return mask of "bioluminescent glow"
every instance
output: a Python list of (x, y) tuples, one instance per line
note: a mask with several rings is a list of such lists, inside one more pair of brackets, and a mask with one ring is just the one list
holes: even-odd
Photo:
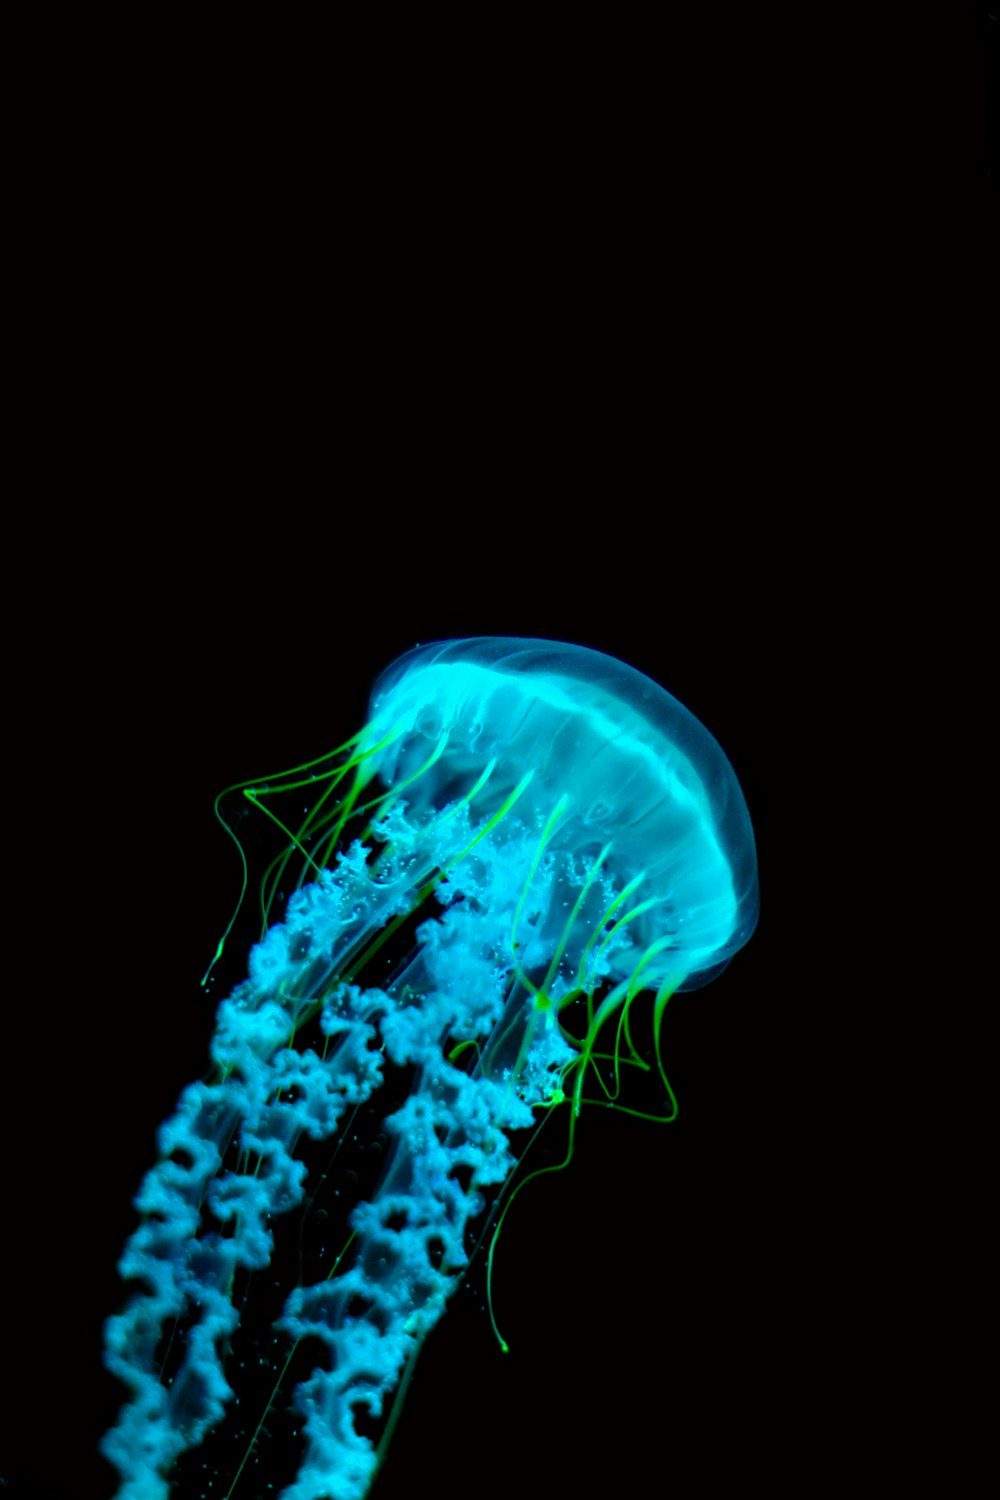
[[(213, 1478), (211, 1494), (238, 1496), (254, 1465), (268, 1463), (261, 1436), (279, 1404), (298, 1414), (299, 1448), (284, 1500), (359, 1500), (369, 1493), (391, 1430), (393, 1406), (424, 1338), (442, 1315), (478, 1244), (498, 1232), (527, 1133), (555, 1107), (566, 1105), (569, 1156), (582, 1104), (628, 1100), (630, 1078), (655, 1078), (665, 1120), (676, 1110), (661, 1058), (661, 1022), (670, 995), (713, 978), (750, 936), (758, 914), (755, 849), (747, 808), (730, 764), (708, 731), (667, 692), (631, 667), (590, 649), (538, 640), (483, 637), (421, 646), (394, 663), (375, 684), (367, 726), (326, 759), (222, 796), (223, 822), (237, 797), (281, 831), (282, 847), (260, 881), (264, 928), (245, 979), (218, 1008), (210, 1077), (188, 1086), (159, 1136), (160, 1156), (135, 1198), (141, 1219), (119, 1263), (128, 1299), (106, 1328), (106, 1360), (129, 1396), (102, 1449), (121, 1477), (120, 1500), (165, 1500), (178, 1464), (221, 1423), (237, 1423), (243, 1459)], [(407, 1099), (383, 1120), (390, 1148), (379, 1182), (351, 1210), (341, 1239), (302, 1263), (296, 1283), (279, 1287), (271, 1396), (257, 1408), (241, 1391), (240, 1360), (233, 1354), (242, 1318), (269, 1284), (276, 1241), (314, 1231), (320, 1192), (337, 1180), (339, 1142), (391, 1077), (411, 1080)], [(653, 1045), (648, 1059), (635, 1044), (630, 1015), (640, 999), (651, 1008)], [(279, 893), (292, 891), (279, 920)]]

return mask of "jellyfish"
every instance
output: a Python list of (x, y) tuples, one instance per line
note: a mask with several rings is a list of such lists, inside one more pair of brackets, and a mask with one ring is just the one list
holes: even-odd
[[(140, 1219), (119, 1263), (127, 1298), (106, 1326), (105, 1361), (128, 1397), (101, 1450), (120, 1475), (120, 1500), (166, 1500), (178, 1465), (236, 1408), (233, 1348), (240, 1323), (271, 1265), (276, 1241), (316, 1201), (318, 1161), (336, 1178), (339, 1146), (361, 1112), (375, 1109), (390, 1076), (408, 1081), (408, 1095), (382, 1122), (388, 1150), (379, 1181), (350, 1209), (345, 1236), (282, 1293), (277, 1332), (289, 1352), (309, 1350), (310, 1364), (290, 1398), (299, 1423), (299, 1448), (284, 1500), (360, 1500), (370, 1493), (414, 1359), (482, 1245), (494, 1248), (533, 1129), (559, 1111), (568, 1121), (568, 1158), (580, 1109), (591, 1100), (616, 1105), (636, 1073), (659, 1080), (664, 1119), (676, 1112), (661, 1053), (661, 1022), (670, 996), (713, 979), (752, 934), (758, 906), (755, 848), (747, 807), (730, 763), (708, 731), (669, 693), (631, 666), (589, 648), (541, 640), (483, 637), (417, 646), (377, 678), (365, 727), (325, 759), (234, 790), (218, 804), (225, 827), (233, 797), (279, 832), (278, 850), (260, 882), (261, 934), (249, 957), (248, 975), (218, 1007), (208, 1076), (186, 1088), (159, 1134), (159, 1156), (134, 1200)], [(637, 1044), (634, 1008), (641, 999), (651, 1013), (652, 1050)], [(252, 1464), (267, 1411), (240, 1416), (250, 1426), (244, 1463)], [(213, 1492), (239, 1497), (243, 1462)]]

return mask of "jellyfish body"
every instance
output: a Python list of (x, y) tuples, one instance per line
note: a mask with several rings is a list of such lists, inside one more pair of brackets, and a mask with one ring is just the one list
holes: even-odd
[[(660, 1019), (670, 994), (711, 978), (748, 939), (757, 914), (756, 862), (748, 814), (733, 771), (712, 737), (675, 699), (636, 670), (592, 650), (549, 642), (486, 637), (420, 647), (394, 663), (375, 685), (368, 724), (326, 767), (291, 773), (285, 786), (315, 797), (284, 856), (302, 861), (297, 892), (251, 954), (248, 977), (218, 1009), (210, 1078), (187, 1088), (160, 1135), (160, 1157), (135, 1200), (141, 1219), (119, 1266), (135, 1293), (107, 1328), (106, 1360), (131, 1397), (102, 1446), (121, 1476), (121, 1500), (163, 1500), (173, 1464), (223, 1418), (232, 1395), (225, 1358), (240, 1315), (234, 1287), (269, 1265), (277, 1226), (310, 1192), (302, 1144), (337, 1139), (351, 1113), (375, 1096), (387, 1068), (413, 1071), (411, 1095), (384, 1123), (393, 1145), (379, 1187), (350, 1217), (351, 1238), (324, 1278), (289, 1290), (280, 1324), (291, 1345), (309, 1339), (320, 1357), (293, 1399), (303, 1419), (301, 1463), (285, 1500), (359, 1500), (368, 1493), (381, 1456), (368, 1428), (385, 1417), (405, 1370), (466, 1270), (472, 1235), (517, 1166), (516, 1143), (543, 1110), (564, 1102), (577, 1113), (594, 1078), (607, 1095), (629, 1055), (628, 1010), (639, 993), (653, 992), (657, 1063)], [(407, 945), (384, 974), (379, 963), (402, 935)], [(243, 789), (259, 807), (278, 787)]]

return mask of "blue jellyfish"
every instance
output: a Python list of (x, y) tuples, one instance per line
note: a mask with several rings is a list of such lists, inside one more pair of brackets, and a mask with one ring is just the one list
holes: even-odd
[[(758, 902), (754, 841), (746, 805), (730, 763), (706, 729), (669, 693), (633, 668), (591, 649), (541, 640), (475, 637), (414, 648), (377, 679), (366, 727), (326, 759), (232, 791), (281, 833), (278, 849), (261, 882), (262, 936), (250, 955), (248, 977), (219, 1005), (208, 1077), (187, 1087), (159, 1135), (159, 1157), (135, 1198), (140, 1221), (119, 1262), (128, 1298), (106, 1328), (106, 1363), (127, 1389), (127, 1402), (101, 1446), (121, 1477), (120, 1500), (165, 1500), (178, 1465), (241, 1405), (233, 1348), (244, 1309), (265, 1282), (277, 1242), (314, 1198), (318, 1167), (393, 1079), (408, 1081), (408, 1094), (383, 1120), (388, 1149), (381, 1176), (351, 1209), (342, 1241), (282, 1291), (272, 1360), (277, 1393), (286, 1364), (301, 1374), (291, 1399), (299, 1418), (297, 1469), (284, 1500), (361, 1500), (371, 1489), (413, 1359), (463, 1277), (474, 1249), (502, 1224), (519, 1158), (537, 1120), (563, 1105), (571, 1126), (589, 1098), (615, 1104), (634, 1072), (660, 1079), (667, 1118), (675, 1108), (661, 1059), (660, 1026), (669, 996), (714, 978), (753, 932)], [(651, 1006), (653, 1050), (644, 1058), (629, 1017), (640, 996)], [(250, 1466), (269, 1411), (242, 1411)], [(218, 1477), (213, 1493), (239, 1496), (242, 1467)]]

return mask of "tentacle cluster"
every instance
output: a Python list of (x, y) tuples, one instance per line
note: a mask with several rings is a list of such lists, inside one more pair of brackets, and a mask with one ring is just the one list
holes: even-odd
[[(122, 1500), (161, 1500), (172, 1463), (222, 1419), (232, 1392), (226, 1372), (226, 1351), (240, 1315), (232, 1297), (239, 1273), (261, 1272), (270, 1262), (276, 1221), (301, 1206), (308, 1185), (298, 1143), (335, 1138), (347, 1114), (380, 1088), (385, 1065), (416, 1070), (412, 1095), (385, 1123), (394, 1147), (381, 1188), (351, 1215), (352, 1245), (337, 1276), (292, 1290), (280, 1326), (293, 1342), (311, 1337), (325, 1346), (326, 1360), (294, 1395), (304, 1419), (305, 1457), (287, 1500), (351, 1500), (366, 1494), (379, 1459), (372, 1440), (357, 1430), (356, 1416), (381, 1417), (410, 1357), (440, 1316), (466, 1265), (472, 1227), (517, 1165), (511, 1137), (533, 1125), (534, 1110), (563, 1098), (563, 1082), (581, 1053), (559, 1022), (559, 1009), (578, 996), (583, 975), (591, 995), (605, 967), (591, 922), (615, 907), (616, 891), (574, 859), (549, 848), (552, 819), (525, 807), (478, 818), (463, 799), (438, 816), (411, 821), (404, 800), (395, 798), (369, 830), (292, 896), (284, 922), (271, 926), (251, 955), (248, 978), (219, 1008), (211, 1079), (189, 1086), (160, 1135), (160, 1157), (135, 1200), (142, 1218), (119, 1267), (135, 1294), (107, 1329), (107, 1362), (132, 1395), (103, 1450), (123, 1476)], [(433, 909), (385, 987), (369, 982), (369, 968), (387, 933), (434, 895)], [(162, 1379), (165, 1345), (174, 1342), (168, 1383)], [(628, 945), (627, 925), (607, 945)]]

